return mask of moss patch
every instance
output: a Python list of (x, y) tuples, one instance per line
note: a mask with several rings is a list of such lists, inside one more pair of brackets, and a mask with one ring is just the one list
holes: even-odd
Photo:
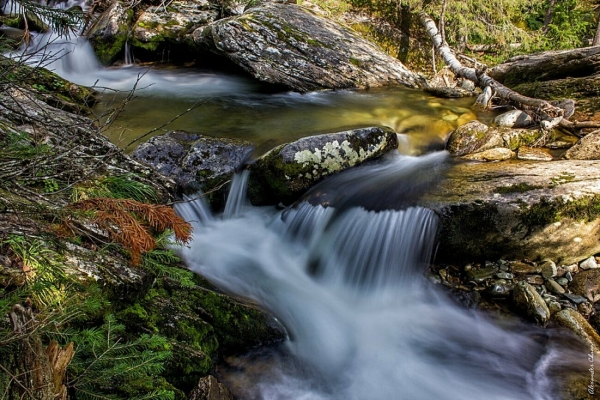
[(536, 204), (529, 206), (521, 203), (521, 213), (519, 218), (522, 225), (528, 229), (533, 229), (540, 228), (552, 223), (558, 222), (565, 218), (573, 219), (573, 220), (590, 222), (600, 217), (600, 196), (594, 196), (592, 197), (579, 199), (568, 201), (542, 199)]
[(525, 182), (521, 182), (521, 183), (513, 185), (507, 186), (500, 186), (495, 188), (494, 192), (502, 194), (517, 193), (521, 193), (529, 191), (543, 188), (543, 186), (531, 185)]

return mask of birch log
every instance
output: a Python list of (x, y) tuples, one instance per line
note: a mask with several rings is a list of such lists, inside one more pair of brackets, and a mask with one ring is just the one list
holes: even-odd
[(421, 23), (425, 28), (433, 43), (435, 48), (442, 57), (453, 73), (458, 77), (467, 79), (473, 82), (484, 91), (479, 97), (476, 104), (484, 108), (488, 107), (493, 95), (510, 102), (519, 108), (526, 109), (533, 109), (540, 121), (542, 129), (550, 129), (557, 125), (563, 120), (564, 110), (551, 104), (544, 100), (527, 97), (520, 94), (510, 89), (491, 78), (484, 70), (477, 69), (463, 66), (458, 60), (449, 46), (444, 43), (435, 23), (427, 13), (422, 12), (419, 15)]

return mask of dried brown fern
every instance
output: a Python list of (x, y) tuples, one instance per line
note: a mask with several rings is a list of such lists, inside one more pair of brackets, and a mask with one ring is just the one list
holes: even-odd
[(128, 199), (100, 198), (92, 198), (73, 203), (70, 207), (74, 210), (86, 211), (91, 213), (88, 217), (92, 223), (108, 233), (111, 239), (123, 245), (131, 254), (131, 264), (135, 266), (140, 264), (142, 254), (155, 248), (156, 244), (153, 233), (171, 229), (174, 233), (176, 241), (185, 243), (191, 239), (191, 225), (176, 214), (170, 206), (147, 204)]

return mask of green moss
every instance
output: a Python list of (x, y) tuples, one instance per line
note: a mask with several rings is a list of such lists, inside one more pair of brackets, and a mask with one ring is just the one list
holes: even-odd
[(99, 38), (91, 37), (90, 41), (99, 60), (105, 65), (109, 65), (115, 61), (121, 55), (124, 50), (125, 44), (127, 40), (127, 32), (122, 32), (110, 38)]
[(502, 194), (515, 193), (521, 193), (529, 191), (543, 188), (543, 186), (531, 185), (525, 182), (521, 182), (521, 183), (508, 186), (500, 186), (495, 188), (494, 192)]
[(350, 63), (358, 67), (361, 67), (362, 65), (362, 64), (361, 60), (351, 57), (349, 59)]
[(567, 201), (562, 201), (561, 199), (549, 200), (545, 198), (541, 199), (538, 203), (528, 206), (523, 203), (521, 205), (521, 213), (519, 218), (522, 226), (528, 229), (533, 229), (540, 228), (553, 223), (558, 222), (565, 218), (581, 221), (590, 222), (600, 217), (600, 195), (586, 198), (578, 199)]

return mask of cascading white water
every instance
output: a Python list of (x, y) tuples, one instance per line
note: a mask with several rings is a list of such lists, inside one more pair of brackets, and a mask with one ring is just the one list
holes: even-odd
[[(194, 222), (194, 242), (181, 253), (190, 268), (208, 278), (225, 291), (252, 299), (278, 318), (289, 334), (285, 347), (269, 359), (267, 368), (236, 385), (237, 374), (222, 377), (237, 389), (236, 395), (242, 399), (291, 399), (368, 400), (391, 399), (422, 400), (442, 399), (449, 400), (482, 399), (490, 400), (525, 399), (548, 400), (554, 398), (550, 389), (542, 384), (546, 366), (555, 361), (554, 350), (544, 348), (526, 333), (501, 328), (472, 312), (460, 308), (430, 286), (423, 276), (434, 246), (437, 218), (431, 211), (417, 207), (394, 210), (368, 211), (355, 203), (341, 211), (304, 202), (281, 213), (269, 208), (247, 208), (233, 219), (217, 218), (206, 223)], [(400, 180), (395, 183), (402, 186), (415, 177), (400, 172), (414, 169), (432, 171), (447, 159), (444, 154), (418, 158), (401, 156), (384, 165), (375, 166), (371, 171), (377, 174), (399, 172)], [(187, 216), (194, 204), (182, 203), (176, 209)], [(370, 169), (365, 167), (359, 176), (368, 175)], [(341, 190), (338, 179), (333, 181), (336, 190)], [(327, 191), (326, 181), (319, 190)], [(350, 178), (344, 184), (353, 186)]]

